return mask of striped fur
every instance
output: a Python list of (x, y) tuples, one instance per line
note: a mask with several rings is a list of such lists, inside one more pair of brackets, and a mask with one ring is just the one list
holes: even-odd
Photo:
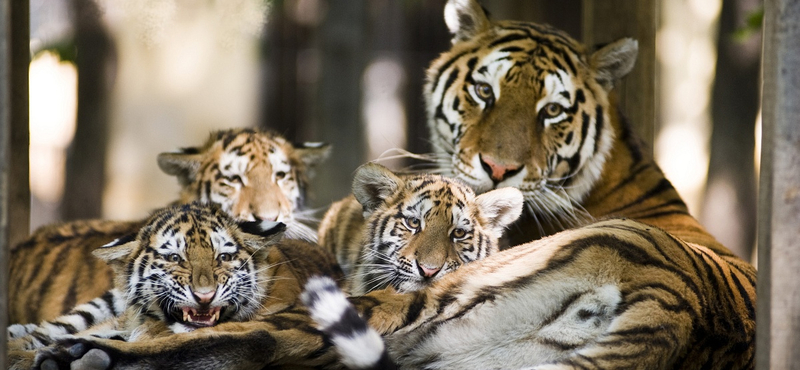
[[(315, 245), (295, 240), (279, 242), (286, 225), (270, 221), (246, 222), (237, 225), (232, 218), (216, 207), (195, 202), (187, 205), (177, 205), (155, 212), (146, 222), (144, 227), (134, 236), (122, 238), (96, 250), (94, 254), (107, 261), (115, 271), (115, 288), (111, 291), (124, 302), (121, 308), (114, 304), (113, 309), (123, 311), (122, 315), (101, 323), (90, 323), (91, 311), (78, 311), (70, 324), (75, 328), (90, 326), (79, 333), (79, 337), (65, 336), (58, 323), (41, 326), (28, 336), (11, 341), (9, 347), (12, 353), (35, 349), (59, 339), (116, 338), (131, 343), (143, 342), (146, 347), (153, 339), (171, 336), (175, 333), (191, 333), (200, 328), (209, 329), (228, 323), (254, 321), (268, 316), (275, 308), (269, 299), (277, 299), (281, 308), (296, 301), (301, 286), (309, 276), (320, 274), (340, 278), (333, 260)], [(70, 352), (69, 348), (56, 346), (38, 350), (39, 363), (47, 359), (65, 360), (62, 356)], [(17, 368), (23, 368), (32, 356), (18, 355)], [(292, 259), (305, 259), (300, 265), (286, 259), (285, 248), (293, 251)], [(115, 360), (115, 353), (107, 353), (110, 362)], [(93, 305), (93, 301), (82, 306)]]
[[(370, 318), (370, 324), (387, 336), (391, 355), (405, 368), (510, 368), (532, 366), (538, 369), (563, 368), (753, 368), (756, 270), (719, 243), (690, 215), (684, 203), (616, 109), (613, 84), (632, 69), (638, 44), (626, 38), (591, 52), (564, 33), (548, 26), (514, 21), (492, 22), (474, 0), (449, 0), (445, 9), (445, 20), (454, 37), (454, 46), (431, 64), (425, 89), (431, 133), (441, 173), (461, 179), (479, 193), (501, 187), (517, 187), (524, 194), (528, 211), (509, 229), (508, 244), (514, 247), (457, 270), (419, 292), (374, 291), (359, 301), (358, 307)], [(628, 220), (593, 221), (624, 216)]]
[(344, 365), (351, 369), (395, 369), (395, 365), (389, 357), (380, 335), (373, 329), (369, 327), (364, 319), (360, 317), (341, 290), (331, 279), (319, 277), (309, 280), (301, 297), (304, 304), (308, 307), (310, 315), (333, 344)]
[(320, 225), (320, 243), (334, 254), (348, 277), (349, 293), (358, 295), (390, 286), (399, 291), (418, 290), (467, 263), (484, 258), (498, 250), (498, 240), (507, 225), (520, 216), (523, 200), (520, 192), (513, 188), (500, 189), (476, 196), (472, 190), (459, 182), (436, 175), (398, 176), (380, 165), (369, 163), (356, 170), (353, 185), (353, 195), (331, 206)]
[[(187, 148), (175, 153), (163, 153), (158, 157), (159, 166), (167, 173), (177, 177), (182, 187), (179, 203), (188, 203), (196, 200), (217, 205), (236, 218), (244, 220), (267, 219), (283, 222), (288, 226), (286, 234), (290, 237), (315, 240), (317, 233), (299, 221), (312, 220), (304, 210), (303, 203), (309, 167), (324, 159), (330, 149), (325, 145), (312, 143), (294, 147), (282, 138), (272, 133), (246, 129), (235, 129), (213, 133), (204, 145), (196, 148)], [(143, 225), (143, 221), (122, 222), (118, 221), (82, 220), (43, 227), (34, 232), (29, 238), (12, 249), (9, 263), (11, 280), (17, 282), (9, 287), (9, 323), (34, 323), (55, 318), (78, 305), (100, 296), (110, 289), (112, 284), (112, 273), (105, 263), (91, 257), (93, 250), (122, 236), (136, 231)]]
[(753, 369), (753, 333), (755, 329), (753, 304), (755, 271), (743, 265), (732, 265), (708, 248), (683, 241), (657, 228), (631, 220), (614, 219), (571, 230), (502, 251), (483, 260), (466, 265), (423, 290), (401, 294), (383, 290), (353, 299), (358, 309), (374, 328), (384, 335), (392, 358), (404, 369), (515, 369)]

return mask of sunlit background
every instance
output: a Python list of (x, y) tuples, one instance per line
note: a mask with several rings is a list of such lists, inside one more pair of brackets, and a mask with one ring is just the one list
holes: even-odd
[[(110, 39), (108, 68), (91, 72), (107, 77), (108, 112), (102, 175), (102, 194), (95, 194), (102, 211), (93, 217), (134, 219), (177, 198), (178, 182), (158, 170), (155, 159), (158, 153), (202, 143), (210, 130), (230, 127), (259, 126), (275, 129), (294, 141), (329, 141), (334, 135), (346, 145), (334, 146), (333, 163), (319, 171), (323, 181), (312, 182), (313, 206), (321, 210), (348, 192), (351, 168), (342, 168), (336, 158), (352, 158), (363, 161), (391, 155), (397, 147), (419, 153), (428, 150), (421, 89), (425, 65), (447, 46), (448, 36), (441, 17), (442, 1), (347, 1), (332, 8), (324, 0), (290, 0), (271, 2), (260, 0), (192, 1), (170, 0), (119, 1), (115, 0), (31, 0), (31, 46), (34, 56), (30, 69), (30, 182), (32, 197), (31, 228), (77, 216), (65, 213), (63, 205), (73, 198), (63, 190), (72, 154), (76, 162), (90, 148), (70, 146), (75, 135), (79, 93), (74, 44), (87, 34), (76, 9), (92, 9), (98, 20), (93, 32), (103, 32)], [(690, 209), (718, 239), (747, 258), (754, 244), (755, 192), (758, 74), (760, 39), (757, 28), (749, 34), (740, 30), (760, 7), (758, 0), (672, 0), (658, 2), (657, 55), (657, 134), (653, 146), (657, 161), (687, 202)], [(738, 126), (723, 126), (734, 119), (725, 117), (726, 105), (748, 111), (731, 115), (745, 122)], [(730, 162), (729, 146), (750, 156), (750, 162)], [(332, 127), (328, 118), (337, 115), (352, 117), (352, 125)], [(508, 5), (497, 0), (483, 2), (490, 11)], [(746, 93), (734, 91), (737, 79), (746, 78), (752, 85), (737, 82)], [(727, 99), (720, 92), (742, 97), (746, 102)], [(354, 103), (347, 107), (337, 103), (349, 99)], [(725, 172), (715, 170), (738, 164)], [(403, 163), (388, 161), (392, 167)]]

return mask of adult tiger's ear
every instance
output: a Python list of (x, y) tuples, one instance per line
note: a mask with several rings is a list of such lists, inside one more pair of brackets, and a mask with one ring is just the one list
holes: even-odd
[(203, 156), (199, 148), (191, 147), (189, 148), (183, 148), (176, 152), (166, 152), (159, 154), (157, 159), (160, 169), (166, 173), (177, 177), (181, 185), (188, 185), (194, 181), (199, 170)]
[(445, 4), (444, 13), (445, 22), (450, 32), (453, 36), (452, 41), (453, 44), (463, 41), (468, 40), (490, 28), (490, 23), (487, 14), (478, 2), (474, 0), (450, 0)]
[(524, 198), (521, 192), (517, 188), (507, 187), (503, 187), (487, 192), (478, 196), (475, 200), (479, 207), (481, 215), (489, 222), (488, 226), (494, 230), (498, 237), (501, 236), (506, 227), (519, 218), (524, 204)]
[(119, 238), (92, 251), (93, 256), (105, 261), (115, 272), (115, 274), (119, 275), (123, 273), (128, 263), (129, 258), (134, 252), (138, 244), (136, 238), (137, 234), (133, 233)]
[(242, 231), (246, 233), (257, 237), (246, 241), (254, 250), (258, 250), (268, 245), (271, 245), (279, 241), (282, 237), (286, 229), (286, 225), (284, 223), (275, 221), (262, 220), (260, 221), (252, 221), (240, 222), (239, 226)]
[(601, 84), (607, 92), (613, 88), (614, 82), (627, 75), (634, 67), (638, 51), (638, 42), (631, 38), (623, 38), (607, 45), (594, 52), (590, 58), (590, 65), (595, 72), (597, 82)]
[(331, 148), (330, 144), (322, 142), (305, 142), (298, 144), (294, 144), (295, 150), (302, 161), (307, 166), (314, 166), (326, 160), (330, 156)]
[(352, 191), (355, 197), (362, 206), (364, 211), (365, 218), (383, 204), (400, 189), (403, 183), (402, 179), (385, 167), (375, 163), (368, 163), (359, 167), (356, 171), (352, 186)]

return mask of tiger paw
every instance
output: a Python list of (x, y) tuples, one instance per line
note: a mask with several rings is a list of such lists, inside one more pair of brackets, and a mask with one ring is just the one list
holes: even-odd
[(48, 370), (71, 369), (104, 370), (111, 368), (111, 358), (107, 352), (99, 348), (90, 340), (82, 338), (73, 338), (59, 341), (57, 344), (37, 351), (34, 362), (34, 369)]

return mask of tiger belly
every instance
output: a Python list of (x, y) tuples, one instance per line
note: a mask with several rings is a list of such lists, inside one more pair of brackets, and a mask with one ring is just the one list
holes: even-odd
[(613, 313), (622, 301), (619, 289), (614, 284), (595, 284), (585, 280), (573, 280), (551, 284), (530, 284), (512, 293), (477, 305), (459, 317), (409, 332), (400, 332), (387, 339), (392, 353), (402, 354), (399, 362), (406, 368), (469, 368), (482, 369), (527, 367), (564, 359), (574, 350), (591, 343), (607, 331), (613, 320)]

